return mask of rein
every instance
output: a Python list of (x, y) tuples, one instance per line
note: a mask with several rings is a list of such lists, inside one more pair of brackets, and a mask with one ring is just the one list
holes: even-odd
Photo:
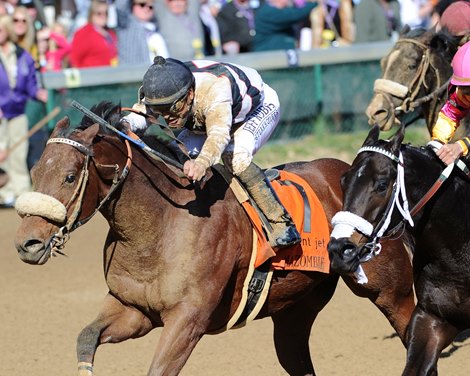
[[(65, 206), (66, 214), (74, 201), (75, 203), (72, 213), (68, 218), (64, 226), (60, 227), (57, 233), (52, 236), (50, 240), (51, 255), (55, 257), (56, 253), (63, 254), (61, 250), (65, 247), (65, 243), (69, 240), (71, 232), (89, 221), (103, 206), (107, 202), (111, 196), (126, 178), (132, 165), (132, 151), (128, 141), (124, 140), (127, 150), (127, 162), (119, 175), (119, 165), (114, 165), (115, 171), (112, 184), (107, 194), (99, 203), (91, 215), (81, 220), (78, 220), (82, 207), (83, 200), (89, 176), (89, 164), (93, 151), (76, 141), (64, 138), (52, 138), (47, 141), (47, 144), (59, 143), (69, 145), (73, 147), (86, 156), (77, 186), (71, 197)], [(27, 213), (27, 215), (35, 215), (35, 213)], [(56, 201), (53, 197), (45, 195)]]
[[(374, 84), (374, 93), (381, 94), (385, 97), (391, 108), (393, 108), (393, 104), (392, 97), (402, 99), (402, 103), (398, 106), (394, 108), (393, 116), (395, 122), (397, 113), (402, 112), (407, 113), (412, 112), (418, 107), (438, 97), (445, 91), (448, 86), (450, 79), (441, 85), (440, 81), (439, 70), (431, 64), (430, 54), (430, 50), (428, 46), (416, 40), (407, 38), (398, 40), (395, 44), (404, 43), (410, 43), (415, 45), (422, 49), (424, 53), (419, 66), (414, 77), (411, 81), (409, 87), (394, 81), (386, 79), (377, 79)], [(435, 90), (423, 97), (417, 98), (420, 91), (423, 86), (428, 90), (428, 87), (425, 81), (426, 75), (430, 68), (432, 68), (437, 78), (437, 85)], [(416, 120), (419, 117), (415, 117), (408, 125)], [(437, 106), (437, 100), (435, 106)], [(429, 112), (434, 113), (435, 111)]]

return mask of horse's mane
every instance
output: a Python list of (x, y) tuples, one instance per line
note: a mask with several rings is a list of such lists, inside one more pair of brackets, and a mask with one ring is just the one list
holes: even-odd
[(435, 153), (430, 146), (424, 145), (426, 146), (417, 146), (410, 144), (412, 143), (408, 143), (406, 144), (402, 144), (401, 147), (402, 151), (403, 151), (411, 155), (416, 155), (423, 156), (428, 160), (431, 162), (435, 163), (439, 163), (437, 157)]
[[(122, 130), (122, 128), (119, 123), (121, 118), (121, 104), (115, 104), (109, 101), (102, 101), (97, 104), (93, 105), (90, 110), (91, 111), (108, 122), (112, 126)], [(87, 128), (96, 123), (97, 122), (93, 120), (86, 115), (84, 115), (81, 120), (78, 127), (75, 129), (82, 130)], [(100, 125), (100, 133), (105, 134), (112, 134), (112, 132), (102, 125)]]

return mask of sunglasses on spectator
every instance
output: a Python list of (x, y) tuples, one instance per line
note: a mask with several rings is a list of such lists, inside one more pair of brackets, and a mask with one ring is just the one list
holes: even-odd
[(108, 12), (106, 11), (97, 11), (93, 12), (94, 15), (101, 16), (107, 16), (108, 14)]
[(13, 22), (18, 23), (25, 23), (27, 22), (26, 19), (22, 18), (24, 19), (20, 18), (13, 18)]
[(142, 8), (143, 8), (147, 7), (149, 10), (153, 10), (153, 5), (151, 4), (139, 2), (137, 2), (133, 4), (136, 5)]

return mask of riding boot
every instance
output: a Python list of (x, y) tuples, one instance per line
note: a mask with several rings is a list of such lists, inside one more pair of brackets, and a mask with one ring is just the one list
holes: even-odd
[(244, 186), (252, 197), (259, 208), (268, 220), (273, 230), (269, 235), (271, 246), (275, 248), (282, 248), (298, 244), (301, 240), (300, 235), (296, 228), (290, 215), (284, 208), (271, 185), (269, 181), (265, 176), (263, 172), (257, 165), (252, 162), (238, 177), (240, 181)]

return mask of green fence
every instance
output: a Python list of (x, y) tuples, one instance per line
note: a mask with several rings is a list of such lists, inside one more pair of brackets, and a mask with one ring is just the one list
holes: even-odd
[[(367, 120), (364, 112), (373, 94), (373, 81), (381, 75), (379, 59), (383, 53), (378, 53), (376, 57), (367, 57), (367, 53), (362, 50), (342, 48), (330, 51), (324, 50), (317, 55), (313, 55), (313, 63), (307, 61), (312, 55), (300, 55), (300, 65), (291, 68), (282, 59), (283, 55), (276, 54), (266, 61), (259, 59), (271, 57), (266, 55), (243, 54), (243, 60), (238, 63), (256, 68), (271, 87), (277, 91), (281, 104), (281, 122), (271, 139), (276, 140), (287, 140), (318, 132), (345, 132), (367, 127)], [(49, 123), (49, 130), (53, 128), (55, 121), (66, 115), (70, 117), (73, 124), (77, 124), (82, 116), (81, 112), (69, 107), (72, 98), (88, 108), (102, 100), (107, 100), (130, 107), (137, 99), (137, 91), (146, 66), (124, 71), (120, 71), (113, 68), (99, 70), (75, 71), (73, 84), (67, 84), (67, 77), (51, 76), (44, 75), (44, 80), (49, 87), (50, 97), (47, 107), (35, 105), (27, 107), (31, 125), (56, 106), (61, 107), (61, 112), (54, 122)], [(329, 53), (332, 61), (326, 61), (318, 64), (314, 62), (327, 59)], [(383, 47), (381, 51), (385, 51), (387, 47)], [(273, 63), (275, 57), (277, 62)]]

